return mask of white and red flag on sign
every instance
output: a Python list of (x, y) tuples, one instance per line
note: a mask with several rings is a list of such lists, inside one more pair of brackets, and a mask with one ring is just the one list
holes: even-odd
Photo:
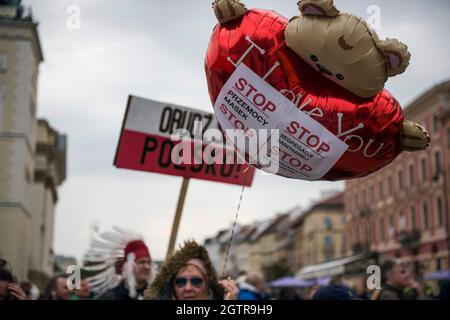
[[(186, 177), (246, 186), (251, 186), (255, 169), (246, 164), (235, 161), (231, 163), (219, 162), (209, 163), (204, 161), (204, 150), (210, 142), (205, 142), (203, 135), (207, 130), (212, 129), (220, 130), (217, 122), (213, 114), (190, 108), (155, 101), (132, 96), (130, 95), (114, 162), (115, 167)], [(174, 162), (172, 150), (182, 141), (173, 141), (173, 133), (178, 129), (183, 129), (190, 134), (192, 148), (185, 148), (192, 152), (189, 163)], [(228, 152), (234, 153), (233, 149), (225, 148), (220, 148), (215, 148), (223, 150), (224, 155)], [(234, 155), (234, 159), (238, 158)]]

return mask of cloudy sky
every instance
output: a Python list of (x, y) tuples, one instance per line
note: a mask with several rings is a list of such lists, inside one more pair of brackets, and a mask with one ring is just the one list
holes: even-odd
[[(159, 260), (165, 256), (174, 212), (182, 179), (178, 177), (116, 169), (112, 164), (128, 95), (133, 94), (147, 98), (175, 103), (212, 112), (203, 69), (204, 58), (210, 35), (216, 22), (211, 7), (211, 0), (135, 0), (129, 1), (107, 0), (25, 0), (23, 4), (32, 6), (34, 15), (40, 22), (39, 29), (45, 60), (40, 69), (38, 111), (40, 117), (47, 118), (55, 129), (68, 135), (68, 177), (60, 189), (60, 200), (56, 210), (55, 253), (81, 257), (88, 246), (90, 224), (97, 221), (102, 229), (115, 225), (131, 228), (143, 234), (154, 257)], [(335, 0), (338, 9), (367, 18), (373, 15), (366, 10), (373, 4), (380, 8), (380, 37), (396, 37), (409, 46), (412, 56), (411, 64), (406, 73), (388, 81), (387, 87), (404, 106), (428, 88), (450, 77), (450, 45), (447, 34), (450, 26), (450, 2), (443, 0), (425, 1)], [(191, 180), (177, 240), (192, 238), (202, 241), (233, 221), (241, 187), (203, 181)], [(266, 218), (299, 205), (307, 208), (310, 201), (320, 197), (322, 191), (344, 188), (343, 183), (309, 182), (257, 174), (253, 186), (245, 191), (239, 222), (244, 223)], [(272, 9), (288, 18), (297, 14), (296, 0), (245, 0), (246, 6)], [(81, 29), (67, 28), (68, 10), (73, 4), (81, 9)]]

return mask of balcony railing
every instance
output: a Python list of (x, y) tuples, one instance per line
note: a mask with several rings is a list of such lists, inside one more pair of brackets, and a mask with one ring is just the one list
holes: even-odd
[(368, 206), (362, 206), (364, 207), (360, 207), (358, 211), (360, 217), (364, 217), (369, 215), (372, 211), (370, 207)]
[(418, 247), (420, 243), (421, 234), (419, 230), (416, 229), (407, 231), (406, 230), (398, 232), (398, 240), (401, 244), (403, 247), (412, 249)]

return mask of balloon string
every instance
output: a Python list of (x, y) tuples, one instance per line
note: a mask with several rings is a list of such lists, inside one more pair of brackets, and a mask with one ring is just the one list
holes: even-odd
[[(235, 231), (235, 229), (237, 222), (240, 209), (242, 201), (245, 188), (245, 186), (242, 186), (240, 197), (235, 216), (235, 219), (233, 224), (231, 236), (229, 241), (227, 245), (227, 251), (226, 249), (225, 259), (223, 267), (222, 276), (224, 278), (230, 250)], [(243, 172), (243, 174), (246, 174), (249, 168), (248, 164), (247, 167)]]

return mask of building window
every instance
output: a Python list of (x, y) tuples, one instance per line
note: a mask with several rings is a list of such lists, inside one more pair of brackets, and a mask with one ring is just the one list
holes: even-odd
[(370, 189), (369, 193), (370, 191), (370, 200), (373, 202), (375, 200), (374, 187), (375, 186), (371, 185), (369, 191)]
[(444, 223), (444, 214), (443, 205), (441, 197), (437, 197), (436, 199), (436, 203), (438, 218), (438, 222), (441, 227)]
[(435, 177), (438, 178), (441, 172), (441, 158), (439, 150), (434, 153), (435, 167)]
[(390, 215), (389, 218), (389, 230), (388, 228), (389, 237), (392, 238), (394, 237), (394, 233), (395, 229), (394, 226), (394, 220), (393, 215)]
[(0, 73), (5, 73), (7, 70), (7, 55), (5, 54), (0, 54)]
[(415, 183), (415, 178), (414, 165), (412, 164), (410, 165), (409, 166), (409, 172), (410, 186), (413, 186)]
[(399, 230), (404, 230), (406, 226), (406, 222), (405, 218), (404, 213), (403, 211), (400, 212), (399, 221)]
[(388, 179), (388, 194), (391, 195), (392, 195), (393, 189), (393, 185), (392, 176), (389, 176)]
[(438, 115), (434, 115), (433, 118), (433, 122), (432, 127), (433, 133), (437, 133), (439, 129), (440, 125), (439, 117)]
[(384, 196), (383, 183), (383, 181), (380, 181), (379, 184), (379, 192), (380, 198), (381, 200)]
[(380, 230), (381, 240), (384, 240), (385, 238), (385, 225), (384, 218), (381, 218), (380, 221)]
[(417, 229), (416, 212), (415, 206), (411, 206), (410, 210), (411, 216), (411, 226), (413, 230), (416, 229)]
[(421, 160), (421, 171), (422, 179), (424, 182), (427, 178), (427, 167), (426, 160), (427, 159), (423, 158)]
[(426, 202), (424, 202), (423, 205), (423, 214), (424, 228), (426, 231), (429, 227), (429, 219), (428, 206)]
[(331, 218), (327, 217), (325, 217), (324, 221), (325, 227), (327, 230), (331, 230), (332, 228), (332, 222)]
[(403, 174), (402, 170), (399, 170), (398, 173), (398, 187), (399, 191), (402, 190), (403, 190)]
[(374, 236), (373, 242), (376, 242), (379, 238), (379, 229), (378, 222), (376, 218), (375, 217), (372, 221), (372, 228), (374, 232), (373, 238)]
[[(371, 236), (371, 240), (372, 242), (376, 242), (376, 235), (375, 228), (373, 227), (370, 228)], [(373, 221), (373, 226), (375, 225), (375, 221)]]
[(441, 259), (439, 258), (437, 258), (436, 261), (436, 270), (439, 271), (442, 269)]
[(324, 244), (325, 256), (326, 261), (332, 260), (334, 255), (334, 253), (333, 240), (331, 236), (325, 236), (324, 240)]
[(346, 237), (344, 233), (342, 236), (342, 254), (344, 255), (346, 248), (346, 244), (347, 246), (346, 241)]

